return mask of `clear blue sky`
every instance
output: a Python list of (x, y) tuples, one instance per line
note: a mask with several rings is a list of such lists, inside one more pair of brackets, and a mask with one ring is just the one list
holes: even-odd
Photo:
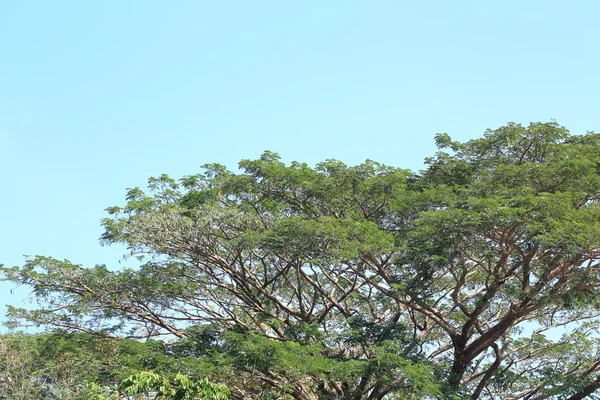
[[(197, 172), (203, 163), (220, 162), (234, 168), (241, 158), (256, 158), (266, 148), (280, 153), (285, 160), (316, 162), (332, 157), (353, 164), (368, 158), (396, 166), (420, 169), (423, 158), (434, 153), (433, 134), (444, 131), (461, 140), (477, 137), (485, 130), (512, 121), (524, 123), (554, 119), (577, 133), (600, 129), (599, 92), (600, 3), (593, 1), (320, 1), (316, 2), (260, 1), (209, 2), (205, 1), (0, 1), (0, 166), (3, 190), (0, 200), (0, 264), (21, 265), (25, 254), (48, 255), (87, 265), (103, 263), (116, 267), (124, 249), (99, 247), (100, 223), (105, 207), (122, 204), (126, 187), (143, 186), (149, 176), (166, 173), (176, 177)], [(9, 285), (0, 282), (0, 304), (23, 305), (23, 289), (10, 296)]]

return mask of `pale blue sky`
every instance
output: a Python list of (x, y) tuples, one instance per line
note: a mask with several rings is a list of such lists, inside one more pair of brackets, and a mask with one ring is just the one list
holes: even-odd
[[(285, 160), (316, 162), (333, 157), (354, 165), (368, 158), (396, 166), (420, 169), (423, 158), (434, 153), (433, 134), (444, 131), (463, 141), (509, 121), (524, 122), (555, 119), (576, 133), (600, 129), (599, 76), (600, 3), (593, 1), (321, 1), (317, 2), (257, 1), (208, 2), (204, 1), (0, 1), (0, 169), (4, 189), (0, 201), (0, 264), (22, 265), (24, 253), (48, 255), (87, 265), (105, 263), (115, 267), (123, 250), (101, 248), (98, 243), (103, 208), (122, 204), (126, 187), (143, 186), (149, 176), (166, 173), (176, 177), (197, 172), (201, 164), (218, 161), (233, 168), (241, 158), (256, 158), (266, 148), (280, 153)], [(9, 296), (10, 286), (0, 282), (0, 304), (23, 305), (23, 289)]]

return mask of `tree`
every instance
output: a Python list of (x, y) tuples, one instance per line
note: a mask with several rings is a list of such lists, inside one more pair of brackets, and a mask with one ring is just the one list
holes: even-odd
[(41, 308), (32, 311), (10, 308), (12, 319), (106, 335), (123, 334), (138, 338), (170, 333), (185, 343), (200, 343), (190, 354), (211, 360), (217, 371), (235, 371), (240, 380), (229, 382), (233, 398), (266, 394), (304, 399), (331, 398), (355, 399), (414, 398), (590, 399), (600, 387), (598, 328), (598, 258), (600, 254), (600, 135), (591, 132), (577, 137), (553, 122), (522, 126), (514, 123), (485, 133), (484, 137), (459, 144), (443, 133), (435, 138), (441, 151), (427, 160), (427, 169), (417, 173), (368, 161), (353, 168), (332, 159), (313, 167), (300, 163), (284, 164), (275, 153), (265, 152), (259, 160), (240, 162), (241, 173), (235, 173), (218, 164), (206, 165), (203, 173), (184, 177), (178, 182), (165, 175), (149, 180), (149, 194), (137, 188), (128, 191), (126, 206), (109, 208), (102, 243), (123, 243), (144, 262), (142, 267), (111, 272), (102, 265), (90, 269), (48, 257), (31, 257), (23, 267), (2, 268), (7, 280), (32, 286)]
[(116, 388), (121, 379), (116, 378), (113, 368), (117, 367), (120, 363), (114, 341), (109, 341), (86, 334), (67, 333), (59, 331), (45, 334), (27, 335), (21, 333), (0, 335), (0, 399), (40, 399), (91, 400), (108, 399), (111, 393), (116, 393)]
[(42, 390), (37, 380), (38, 376), (32, 373), (32, 371), (36, 356), (29, 341), (19, 340), (18, 336), (9, 335), (11, 336), (2, 336), (0, 343), (0, 399), (11, 398), (17, 400), (24, 400), (38, 397)]
[(57, 330), (49, 333), (26, 334), (20, 333), (0, 335), (0, 399), (21, 399), (104, 400), (138, 399), (154, 397), (162, 399), (228, 399), (226, 387), (214, 384), (205, 379), (195, 379), (200, 375), (205, 375), (206, 370), (196, 357), (185, 357), (190, 347), (183, 341), (173, 344), (152, 340), (141, 342), (134, 340), (99, 337), (88, 333), (71, 333)]
[(213, 384), (204, 379), (198, 382), (191, 381), (183, 375), (179, 374), (175, 376), (174, 385), (166, 378), (155, 373), (151, 372), (141, 372), (126, 379), (122, 385), (124, 387), (125, 393), (135, 395), (142, 394), (147, 398), (153, 397), (154, 399), (167, 400), (225, 400), (229, 399), (229, 393), (227, 388), (220, 385)]

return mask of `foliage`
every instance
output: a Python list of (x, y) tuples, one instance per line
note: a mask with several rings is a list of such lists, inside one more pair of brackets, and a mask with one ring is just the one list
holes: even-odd
[(116, 394), (116, 384), (118, 379), (111, 369), (119, 363), (118, 356), (111, 342), (100, 340), (88, 334), (71, 334), (57, 331), (52, 333), (35, 335), (9, 334), (0, 336), (0, 398), (15, 399), (59, 398), (66, 400), (86, 400), (93, 399), (104, 400)]
[(40, 384), (38, 383), (39, 375), (31, 373), (36, 360), (35, 348), (30, 345), (30, 340), (19, 340), (20, 338), (12, 335), (2, 337), (0, 343), (0, 398), (6, 399), (25, 400), (38, 397), (42, 389)]
[(110, 400), (121, 399), (126, 395), (151, 394), (176, 399), (193, 399), (200, 398), (219, 399), (228, 398), (228, 391), (226, 387), (209, 382), (206, 378), (190, 379), (182, 373), (172, 371), (185, 370), (197, 376), (206, 372), (195, 363), (187, 364), (191, 359), (183, 359), (168, 349), (170, 344), (152, 340), (144, 343), (128, 339), (111, 339), (99, 338), (86, 333), (71, 333), (56, 331), (31, 335), (11, 334), (0, 336), (0, 398), (19, 399), (52, 398), (67, 400)]
[(124, 243), (143, 265), (114, 272), (103, 266), (84, 268), (68, 261), (39, 256), (28, 259), (24, 267), (2, 268), (6, 280), (31, 286), (40, 306), (34, 311), (10, 308), (13, 323), (25, 321), (108, 337), (120, 335), (143, 340), (166, 334), (179, 339), (151, 351), (158, 375), (182, 370), (193, 379), (207, 377), (228, 385), (234, 398), (252, 397), (309, 399), (412, 398), (590, 399), (600, 387), (600, 357), (594, 332), (598, 331), (600, 232), (600, 135), (591, 132), (578, 137), (552, 121), (524, 126), (513, 124), (487, 131), (482, 138), (460, 143), (441, 133), (435, 139), (440, 151), (427, 160), (427, 168), (419, 174), (369, 161), (353, 167), (331, 159), (312, 167), (296, 161), (286, 166), (275, 153), (266, 152), (257, 160), (242, 160), (239, 174), (217, 164), (206, 165), (203, 173), (175, 180), (165, 175), (150, 179), (148, 192), (135, 188), (128, 190), (125, 207), (109, 207), (102, 243)]
[(147, 397), (152, 396), (156, 399), (167, 400), (198, 400), (202, 399), (211, 400), (226, 400), (230, 397), (228, 390), (225, 386), (213, 384), (204, 379), (197, 382), (192, 381), (183, 375), (177, 374), (174, 379), (174, 384), (164, 377), (152, 372), (141, 372), (130, 377), (123, 381), (122, 386), (126, 394), (136, 395), (143, 394)]

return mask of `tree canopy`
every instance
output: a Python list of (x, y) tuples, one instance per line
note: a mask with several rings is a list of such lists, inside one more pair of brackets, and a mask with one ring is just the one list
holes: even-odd
[(196, 359), (207, 378), (227, 384), (233, 398), (356, 399), (591, 399), (600, 387), (599, 303), (600, 209), (600, 134), (571, 135), (565, 127), (553, 123), (511, 124), (486, 132), (482, 138), (460, 143), (441, 133), (435, 137), (440, 151), (426, 160), (426, 168), (418, 173), (369, 161), (353, 167), (332, 159), (313, 166), (297, 162), (285, 165), (276, 153), (266, 152), (257, 160), (242, 160), (236, 173), (218, 164), (205, 165), (203, 172), (176, 180), (164, 175), (149, 180), (148, 190), (129, 189), (124, 206), (107, 208), (102, 244), (124, 243), (143, 265), (114, 271), (100, 265), (90, 268), (44, 256), (31, 257), (23, 267), (2, 267), (6, 280), (31, 286), (40, 307), (34, 310), (10, 308), (10, 319), (109, 337), (150, 338), (167, 334), (179, 339), (172, 344), (179, 354)]

